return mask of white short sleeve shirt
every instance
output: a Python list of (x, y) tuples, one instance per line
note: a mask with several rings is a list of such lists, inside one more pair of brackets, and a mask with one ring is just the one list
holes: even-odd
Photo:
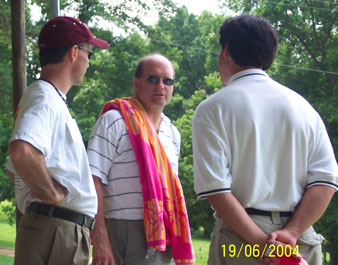
[[(68, 192), (67, 197), (58, 205), (94, 217), (97, 212), (97, 198), (95, 188), (91, 174), (84, 144), (78, 127), (76, 121), (72, 118), (64, 101), (61, 97), (65, 99), (65, 95), (60, 96), (52, 85), (42, 80), (38, 80), (31, 85), (27, 90), (19, 103), (18, 112), (11, 141), (18, 140), (26, 141), (42, 152), (44, 156), (47, 170), (58, 182), (67, 188)], [(16, 172), (10, 159), (7, 164), (7, 168), (16, 175), (15, 177), (16, 197), (19, 210), (24, 213), (27, 207), (31, 202), (37, 200), (32, 198), (30, 189), (21, 179)]]
[(195, 191), (200, 199), (212, 194), (227, 192), (232, 192), (244, 208), (250, 207), (268, 211), (293, 211), (300, 200), (305, 189), (313, 185), (326, 185), (338, 189), (338, 169), (333, 150), (323, 122), (318, 114), (305, 99), (293, 91), (270, 79), (264, 71), (253, 69), (238, 72), (230, 78), (227, 86), (200, 104), (196, 110), (192, 123), (194, 164)]

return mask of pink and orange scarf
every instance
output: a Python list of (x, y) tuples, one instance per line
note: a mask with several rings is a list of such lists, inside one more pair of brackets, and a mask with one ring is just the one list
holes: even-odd
[(189, 224), (182, 188), (179, 180), (171, 164), (152, 124), (147, 116), (146, 111), (138, 100), (134, 97), (117, 99), (105, 103), (100, 115), (112, 109), (118, 110), (121, 114), (126, 126), (134, 151), (139, 168), (143, 195), (143, 203), (144, 219), (146, 238), (149, 249), (155, 249), (158, 251), (165, 251), (167, 245), (172, 245), (173, 258), (176, 264), (194, 264), (194, 255), (192, 247)]

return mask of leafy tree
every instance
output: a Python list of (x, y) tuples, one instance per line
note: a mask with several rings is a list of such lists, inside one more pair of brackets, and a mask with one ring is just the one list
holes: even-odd
[(194, 112), (199, 103), (208, 96), (204, 90), (199, 91), (195, 91), (194, 95), (190, 98), (185, 106), (187, 107), (184, 114), (174, 122), (181, 134), (181, 147), (179, 163), (179, 177), (181, 181), (185, 197), (189, 217), (189, 221), (192, 231), (197, 231), (202, 227), (204, 231), (204, 236), (209, 236), (214, 226), (212, 214), (212, 210), (209, 204), (206, 200), (200, 201), (196, 201), (196, 194), (194, 190), (193, 175), (193, 165), (192, 142), (192, 130), (191, 123)]
[(175, 86), (176, 92), (185, 98), (189, 98), (200, 85), (203, 81), (203, 77), (205, 74), (204, 63), (206, 56), (203, 44), (199, 38), (200, 34), (199, 24), (195, 15), (188, 13), (187, 9), (184, 7), (177, 10), (175, 16), (167, 18), (162, 16), (153, 30), (149, 30), (148, 38), (151, 40), (151, 45), (155, 51), (158, 51), (164, 54), (174, 46), (174, 50), (171, 53), (170, 59), (176, 62), (179, 68), (176, 74), (176, 78), (178, 82)]

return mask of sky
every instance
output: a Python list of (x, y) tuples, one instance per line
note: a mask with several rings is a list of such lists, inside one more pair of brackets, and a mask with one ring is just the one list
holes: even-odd
[[(214, 14), (221, 14), (221, 10), (218, 6), (218, 0), (172, 0), (177, 4), (178, 8), (184, 5), (187, 7), (189, 13), (192, 13), (196, 15), (200, 15), (202, 11), (206, 10)], [(155, 24), (158, 17), (155, 13), (150, 11), (147, 16), (143, 17), (143, 22), (148, 25)], [(36, 5), (30, 5), (33, 13), (33, 18), (38, 20), (41, 13), (41, 8)], [(124, 31), (111, 24), (102, 23), (107, 26), (103, 28), (111, 28), (116, 35), (124, 34)], [(60, 15), (65, 15), (76, 16), (76, 14), (64, 14), (60, 9)], [(229, 11), (227, 13), (231, 14), (233, 12)], [(102, 0), (103, 2), (106, 1), (111, 1), (109, 0)], [(125, 0), (117, 0), (117, 2), (121, 1)], [(148, 0), (144, 0), (145, 2), (150, 1)]]
[[(221, 14), (220, 9), (218, 6), (218, 0), (173, 0), (179, 7), (185, 5), (190, 13), (192, 13), (199, 16), (202, 11), (206, 10), (214, 14)], [(39, 14), (40, 9), (38, 6), (33, 6), (34, 11)]]
[(218, 6), (218, 1), (216, 0), (174, 0), (175, 3), (179, 6), (185, 5), (190, 13), (192, 13), (196, 15), (199, 15), (202, 11), (206, 10), (214, 14), (221, 14), (220, 9)]

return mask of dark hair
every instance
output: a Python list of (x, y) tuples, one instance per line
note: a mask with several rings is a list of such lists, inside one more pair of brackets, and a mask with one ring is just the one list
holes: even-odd
[(41, 68), (42, 67), (48, 64), (55, 64), (59, 63), (63, 61), (63, 58), (68, 51), (73, 45), (69, 45), (60, 47), (55, 48), (45, 49), (40, 49), (39, 54), (39, 58)]
[(137, 78), (138, 78), (142, 77), (143, 73), (143, 69), (144, 65), (145, 64), (147, 60), (151, 59), (155, 56), (160, 56), (166, 58), (170, 63), (172, 67), (173, 71), (173, 75), (175, 76), (175, 68), (172, 62), (166, 57), (158, 53), (153, 53), (148, 55), (147, 55), (143, 57), (140, 59), (136, 69), (134, 77)]
[(219, 42), (223, 48), (221, 49), (227, 48), (230, 55), (235, 63), (240, 66), (251, 66), (261, 68), (264, 70), (268, 69), (272, 63), (278, 47), (278, 37), (277, 33), (269, 21), (261, 17), (252, 16), (247, 14), (244, 14), (239, 16), (227, 19), (225, 21), (221, 27), (219, 32), (220, 36)]

